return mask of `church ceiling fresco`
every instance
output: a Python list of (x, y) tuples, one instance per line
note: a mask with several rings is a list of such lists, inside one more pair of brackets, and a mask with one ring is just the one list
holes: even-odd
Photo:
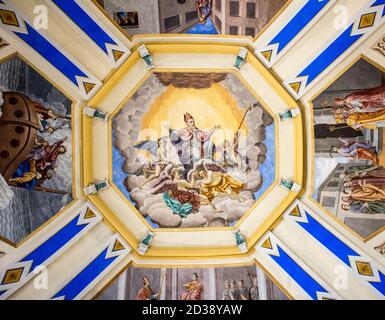
[(72, 202), (72, 146), (71, 101), (23, 60), (16, 55), (0, 63), (0, 84), (2, 92), (1, 123), (0, 165), (2, 190), (6, 193), (7, 197), (2, 197), (0, 208), (0, 235), (13, 243), (18, 243), (34, 231)]
[(215, 300), (385, 300), (385, 160), (384, 156), (385, 96), (385, 0), (340, 1), (336, 0), (292, 0), (288, 1), (246, 0), (91, 0), (0, 0), (0, 300)]
[(189, 269), (185, 268), (165, 269), (167, 268), (157, 269), (141, 268), (130, 266), (103, 291), (95, 298), (99, 300), (150, 300), (155, 298), (158, 300), (213, 300), (236, 301), (265, 300), (288, 300), (289, 298), (264, 272), (260, 267), (252, 266), (231, 267), (219, 268), (203, 268)]
[(328, 88), (319, 95), (313, 103), (315, 144), (314, 165), (314, 198), (330, 213), (365, 239), (385, 226), (385, 200), (383, 196), (384, 192), (384, 157), (383, 153), (384, 145), (383, 127), (384, 115), (384, 105), (383, 100), (385, 89), (383, 81), (384, 73), (365, 59), (361, 59), (354, 64)]
[(256, 98), (249, 92), (235, 74), (219, 73), (154, 73), (143, 84), (134, 95), (121, 109), (113, 121), (113, 168), (114, 182), (152, 226), (163, 228), (176, 227), (224, 227), (232, 225), (254, 206), (254, 202), (264, 193), (274, 180), (275, 174), (275, 135), (273, 118), (258, 102)]

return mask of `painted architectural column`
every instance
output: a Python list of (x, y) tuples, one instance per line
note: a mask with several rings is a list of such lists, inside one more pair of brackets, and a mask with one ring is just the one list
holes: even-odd
[(123, 274), (119, 277), (118, 288), (118, 293), (117, 300), (125, 300), (127, 299), (128, 287), (127, 289), (128, 272), (126, 271), (122, 273)]
[(215, 268), (206, 268), (208, 269), (204, 269), (204, 278), (205, 282), (204, 291), (204, 298), (208, 300), (216, 300), (216, 273)]
[(267, 281), (265, 273), (257, 266), (256, 268), (257, 280), (258, 288), (259, 300), (268, 300), (267, 293)]
[(172, 277), (171, 284), (172, 282), (171, 289), (172, 287), (171, 292), (172, 290), (171, 300), (178, 300), (178, 269), (174, 268), (172, 270)]
[(160, 290), (161, 294), (160, 295), (159, 300), (166, 300), (166, 284), (168, 280), (167, 277), (167, 269), (165, 268), (161, 268), (160, 277)]

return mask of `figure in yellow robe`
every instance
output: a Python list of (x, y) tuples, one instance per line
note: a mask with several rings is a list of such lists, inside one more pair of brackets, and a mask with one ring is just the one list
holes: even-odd
[(381, 110), (376, 112), (366, 112), (346, 114), (342, 113), (335, 113), (335, 119), (337, 124), (345, 123), (354, 129), (359, 130), (360, 128), (373, 129), (379, 127), (383, 127), (385, 124), (385, 110)]
[(371, 183), (367, 183), (366, 181), (361, 182), (361, 181), (356, 185), (352, 187), (354, 188), (345, 188), (344, 193), (348, 195), (351, 199), (356, 200), (367, 202), (378, 201), (384, 201), (385, 199), (385, 190), (383, 185), (375, 185)]
[(232, 198), (236, 198), (243, 199), (239, 195), (240, 191), (245, 187), (245, 184), (233, 178), (226, 173), (219, 171), (215, 171), (203, 169), (198, 169), (198, 175), (202, 180), (199, 181), (200, 187), (200, 192), (205, 196), (211, 201), (217, 196), (229, 195)]

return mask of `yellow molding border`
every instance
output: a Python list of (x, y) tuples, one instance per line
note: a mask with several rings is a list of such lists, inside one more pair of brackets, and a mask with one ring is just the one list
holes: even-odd
[(314, 174), (315, 160), (315, 145), (314, 114), (314, 101), (324, 92), (335, 82), (340, 78), (354, 65), (360, 60), (364, 60), (378, 69), (384, 73), (385, 73), (385, 67), (382, 66), (366, 56), (365, 54), (361, 53), (347, 66), (340, 71), (333, 79), (329, 81), (309, 99), (308, 103), (310, 107), (309, 113), (311, 125), (309, 129), (306, 129), (309, 137), (311, 137), (312, 141), (311, 148), (308, 149), (311, 150), (310, 160), (311, 158), (311, 165), (309, 174), (310, 178), (310, 183), (305, 192), (305, 197), (318, 208), (329, 217), (331, 217), (337, 224), (341, 226), (351, 234), (357, 238), (362, 242), (367, 242), (371, 240), (377, 236), (385, 231), (385, 225), (367, 237), (363, 237), (356, 232), (339, 219), (334, 215), (327, 210), (316, 200), (312, 196), (315, 190), (314, 188), (315, 172)]
[[(74, 147), (75, 135), (75, 118), (77, 117), (76, 112), (79, 112), (78, 107), (77, 109), (78, 102), (70, 95), (59, 85), (54, 81), (50, 79), (42, 72), (35, 65), (22, 55), (18, 52), (14, 52), (0, 60), (0, 63), (3, 63), (13, 58), (18, 58), (25, 63), (37, 73), (46, 81), (64, 95), (67, 99), (71, 101), (71, 144), (72, 168), (71, 172), (72, 176), (71, 178), (72, 182), (72, 195), (73, 200), (64, 207), (58, 212), (56, 213), (41, 225), (21, 240), (18, 242), (14, 242), (0, 235), (0, 241), (5, 243), (16, 249), (22, 247), (24, 244), (32, 239), (52, 222), (61, 216), (71, 207), (81, 200), (76, 196), (77, 192), (76, 179), (76, 159), (78, 156)], [(81, 119), (79, 116), (79, 122)]]
[[(183, 260), (209, 258), (214, 256), (235, 257), (246, 256), (241, 254), (236, 246), (226, 247), (191, 247), (151, 247), (145, 257), (140, 259), (148, 259), (177, 257)], [(148, 45), (151, 54), (183, 53), (190, 54), (214, 54), (237, 55), (240, 47), (232, 45), (220, 45), (210, 43), (203, 47), (197, 44), (188, 44), (182, 43)], [(281, 215), (292, 203), (298, 197), (299, 193), (289, 192), (287, 196), (277, 207), (272, 209), (273, 214), (268, 217), (258, 228), (256, 232), (246, 238), (249, 251), (246, 255), (250, 254), (250, 250), (265, 232), (278, 222)], [(103, 201), (97, 195), (88, 197), (91, 202), (96, 206), (106, 219), (136, 251), (141, 239), (135, 238), (124, 223), (118, 219)], [(93, 133), (92, 120), (83, 116), (83, 187), (92, 182), (92, 137)], [(276, 92), (286, 103), (288, 109), (296, 108), (300, 106), (274, 77), (253, 54), (249, 54), (247, 60), (271, 85)], [(110, 90), (131, 67), (141, 59), (136, 50), (121, 67), (111, 77), (87, 105), (97, 107)], [(295, 131), (295, 173), (293, 179), (298, 183), (303, 184), (303, 166), (304, 162), (303, 141), (303, 130), (302, 115), (293, 119)], [(139, 84), (131, 91), (126, 99), (111, 114), (108, 125), (109, 136), (111, 137), (112, 127), (112, 118), (132, 95), (140, 85), (150, 74), (149, 70)], [(173, 230), (177, 232), (203, 231), (196, 228)], [(150, 228), (146, 222), (147, 229), (152, 229), (156, 233), (165, 231), (170, 232), (172, 228), (163, 230)], [(109, 168), (110, 182), (115, 192), (117, 188), (111, 180), (111, 168)], [(204, 228), (204, 232), (216, 231), (211, 228)], [(262, 100), (254, 93), (259, 102), (266, 107)], [(275, 119), (275, 126), (278, 127), (277, 115), (273, 115)], [(112, 149), (112, 141), (109, 141), (109, 153)], [(173, 71), (183, 72), (187, 70), (173, 69)], [(205, 72), (215, 72), (213, 68)], [(197, 72), (199, 69), (188, 69)], [(242, 225), (241, 220), (237, 226)], [(145, 218), (141, 217), (142, 223)], [(231, 227), (225, 229), (230, 231)], [(219, 70), (224, 71), (229, 72), (229, 70)], [(158, 69), (163, 71), (166, 69)]]

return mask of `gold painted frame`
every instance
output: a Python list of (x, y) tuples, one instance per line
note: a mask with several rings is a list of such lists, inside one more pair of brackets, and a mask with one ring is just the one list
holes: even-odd
[(295, 300), (295, 299), (284, 286), (281, 285), (276, 279), (257, 259), (253, 258), (251, 262), (247, 263), (238, 263), (226, 265), (220, 264), (198, 265), (189, 265), (171, 266), (166, 264), (164, 265), (148, 265), (137, 263), (132, 260), (129, 262), (107, 282), (90, 300), (96, 300), (106, 289), (130, 267), (146, 269), (157, 269), (161, 268), (174, 269), (189, 269), (220, 268), (245, 267), (254, 266), (262, 270), (272, 283), (277, 286), (286, 296), (290, 300)]
[[(179, 259), (219, 256), (240, 256), (235, 240), (224, 247), (220, 246), (194, 247), (190, 246), (182, 247), (162, 247), (152, 246), (144, 258), (160, 258), (173, 257)], [(204, 46), (196, 44), (185, 44), (182, 40), (180, 43), (147, 45), (149, 51), (154, 55), (186, 53), (196, 55), (203, 54), (232, 56), (236, 57), (241, 47), (232, 45), (224, 45), (208, 43)], [(94, 182), (93, 173), (93, 161), (99, 161), (93, 158), (93, 120), (83, 116), (82, 126), (83, 138), (83, 152), (82, 185), (86, 186)], [(269, 84), (271, 90), (285, 102), (285, 109), (300, 108), (298, 104), (264, 66), (258, 61), (254, 55), (249, 54), (246, 61), (258, 75), (263, 77)], [(105, 218), (126, 240), (135, 251), (141, 239), (135, 236), (125, 224), (115, 215), (98, 195), (90, 195), (89, 199), (103, 214)], [(108, 93), (131, 68), (138, 63), (142, 63), (136, 50), (130, 57), (105, 84), (87, 105), (93, 107), (97, 107), (108, 98)], [(295, 139), (295, 147), (293, 151), (295, 156), (293, 180), (302, 185), (304, 175), (303, 166), (304, 162), (303, 141), (303, 130), (302, 115), (293, 118), (292, 123)], [(289, 192), (284, 201), (280, 203), (262, 225), (255, 226), (256, 231), (246, 239), (249, 249), (251, 249), (261, 236), (274, 224), (278, 221), (281, 215), (298, 196), (300, 192)], [(114, 109), (108, 122), (109, 176), (109, 183), (122, 200), (128, 202), (111, 180), (112, 165), (111, 161), (112, 155), (112, 118), (148, 77), (150, 73), (146, 72), (144, 76)], [(193, 232), (198, 236), (199, 232), (226, 231), (231, 233), (236, 227), (241, 228), (247, 217), (246, 215), (235, 227), (219, 228), (154, 229), (150, 228), (143, 217), (139, 217), (135, 208), (135, 215), (141, 222), (147, 230), (151, 230), (155, 233), (173, 232), (177, 238), (180, 233)], [(282, 122), (275, 111), (275, 116), (276, 148), (279, 142), (279, 128)], [(263, 106), (272, 112), (271, 108), (269, 108), (259, 94), (252, 90), (251, 92)], [(276, 162), (276, 174), (275, 181), (264, 196), (276, 186), (280, 172)], [(234, 72), (234, 69), (207, 69), (212, 72)], [(152, 71), (161, 71), (170, 70), (169, 68), (156, 68)], [(177, 69), (171, 70), (181, 72), (192, 69)], [(276, 159), (279, 159), (279, 150), (277, 147), (276, 152)], [(242, 74), (236, 71), (237, 77), (242, 79)], [(202, 69), (193, 68), (194, 71), (202, 72)], [(241, 256), (248, 256), (249, 252)], [(243, 83), (248, 82), (243, 78)], [(252, 87), (248, 86), (249, 92)], [(257, 203), (262, 203), (262, 199)]]
[[(314, 181), (315, 175), (314, 171), (315, 155), (315, 144), (314, 140), (315, 135), (314, 131), (314, 127), (312, 124), (309, 130), (312, 141), (310, 151), (311, 149), (311, 171), (309, 172), (311, 184), (306, 188), (305, 195), (307, 199), (329, 217), (331, 217), (337, 224), (341, 226), (351, 234), (357, 238), (362, 242), (367, 242), (374, 238), (378, 235), (385, 231), (385, 225), (367, 237), (363, 237), (356, 232), (335, 216), (323, 207), (317, 200), (313, 199), (312, 195), (314, 192)], [(309, 99), (310, 110), (309, 111), (310, 120), (313, 125), (314, 121), (314, 100), (324, 92), (328, 88), (335, 82), (345, 74), (349, 69), (359, 61), (363, 60), (367, 62), (384, 73), (385, 75), (385, 68), (372, 60), (363, 54), (358, 55), (351, 63), (342, 70), (331, 80), (321, 88)]]
[(75, 123), (76, 111), (77, 113), (76, 107), (78, 103), (75, 99), (68, 94), (66, 90), (63, 90), (61, 86), (54, 81), (50, 79), (42, 72), (37, 67), (21, 54), (18, 52), (16, 52), (11, 54), (4, 57), (0, 60), (0, 64), (6, 61), (16, 57), (23, 61), (25, 63), (41, 76), (43, 79), (49, 83), (60, 92), (69, 100), (71, 101), (71, 141), (72, 163), (72, 168), (71, 172), (72, 176), (72, 191), (71, 195), (73, 199), (68, 204), (37, 228), (21, 240), (19, 242), (15, 242), (11, 241), (4, 237), (0, 235), (0, 241), (5, 243), (16, 249), (20, 247), (25, 243), (33, 238), (37, 234), (50, 224), (50, 223), (58, 218), (71, 207), (78, 202), (77, 192), (76, 175), (75, 165), (77, 156), (76, 148), (74, 148), (75, 142)]

